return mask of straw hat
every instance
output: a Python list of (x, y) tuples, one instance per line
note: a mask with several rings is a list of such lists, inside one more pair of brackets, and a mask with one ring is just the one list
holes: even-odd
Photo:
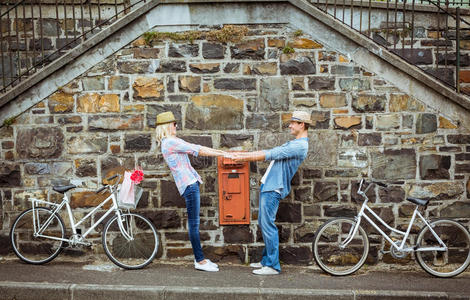
[(309, 124), (312, 124), (310, 113), (303, 111), (294, 111), (292, 114), (291, 121), (301, 122)]
[(157, 115), (156, 122), (156, 126), (169, 123), (175, 122), (177, 121), (172, 112), (170, 111), (166, 112), (164, 112)]

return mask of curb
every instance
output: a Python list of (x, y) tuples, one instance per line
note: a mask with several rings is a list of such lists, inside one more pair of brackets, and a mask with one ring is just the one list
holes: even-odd
[(150, 286), (116, 285), (73, 284), (53, 283), (18, 282), (0, 282), (0, 300), (15, 299), (20, 300), (36, 300), (45, 299), (49, 300), (62, 299), (78, 300), (103, 299), (123, 300), (132, 299), (182, 299), (186, 298), (209, 299), (272, 299), (276, 298), (289, 299), (351, 299), (355, 300), (366, 299), (463, 299), (458, 296), (453, 296), (443, 292), (411, 291), (367, 290), (334, 290), (312, 289), (279, 289), (235, 287), (192, 287), (170, 286)]

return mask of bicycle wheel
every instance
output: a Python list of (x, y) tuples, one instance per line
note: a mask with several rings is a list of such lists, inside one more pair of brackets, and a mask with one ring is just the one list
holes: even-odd
[(55, 240), (47, 237), (61, 238), (65, 238), (65, 226), (62, 218), (58, 215), (53, 213), (51, 209), (43, 207), (37, 207), (35, 210), (36, 231), (51, 218), (49, 224), (41, 234), (41, 236), (34, 237), (33, 216), (33, 208), (24, 211), (16, 218), (11, 228), (10, 235), (10, 240), (15, 254), (23, 261), (32, 264), (43, 264), (48, 262), (55, 258), (63, 250), (62, 246), (64, 242), (60, 240)]
[[(415, 255), (420, 266), (428, 273), (437, 277), (452, 277), (464, 272), (470, 263), (470, 235), (468, 231), (464, 226), (457, 222), (452, 220), (437, 220), (430, 223), (431, 227), (444, 243), (447, 247), (447, 251), (416, 251)], [(425, 225), (418, 234), (416, 245), (420, 248), (435, 247), (440, 247), (439, 243), (430, 230), (428, 226)]]
[(159, 241), (155, 227), (148, 219), (140, 215), (132, 213), (121, 214), (121, 217), (124, 233), (120, 230), (118, 222), (118, 215), (109, 220), (105, 226), (102, 236), (102, 243), (106, 254), (112, 262), (121, 267), (127, 269), (139, 269), (144, 267), (150, 263), (157, 253)]
[(349, 244), (344, 248), (339, 247), (347, 238), (350, 232), (353, 230), (356, 223), (353, 219), (343, 218), (336, 218), (324, 223), (317, 231), (313, 243), (313, 250), (315, 260), (321, 269), (330, 274), (338, 276), (348, 275), (353, 273), (359, 269), (365, 263), (369, 250), (369, 241), (365, 232), (360, 225), (357, 232)]

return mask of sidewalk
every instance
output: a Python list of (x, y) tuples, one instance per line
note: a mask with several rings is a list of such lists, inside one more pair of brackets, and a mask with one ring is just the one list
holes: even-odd
[(0, 300), (7, 299), (23, 300), (28, 299), (45, 299), (49, 300), (62, 299), (174, 299), (371, 299), (470, 299), (470, 275), (468, 271), (455, 278), (447, 279), (434, 278), (424, 272), (374, 271), (373, 266), (366, 270), (360, 270), (357, 274), (345, 277), (333, 277), (325, 274), (315, 267), (284, 266), (282, 274), (275, 276), (257, 276), (251, 274), (251, 268), (241, 265), (221, 264), (219, 272), (213, 273), (196, 271), (190, 263), (162, 263), (157, 260), (143, 270), (127, 271), (110, 264), (100, 265), (54, 261), (42, 266), (28, 265), (16, 260), (0, 261)]

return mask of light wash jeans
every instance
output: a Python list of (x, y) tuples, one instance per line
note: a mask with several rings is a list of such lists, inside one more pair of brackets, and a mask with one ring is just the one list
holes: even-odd
[(194, 255), (197, 262), (199, 262), (205, 259), (203, 254), (201, 245), (200, 240), (199, 228), (200, 222), (200, 197), (199, 182), (197, 182), (188, 186), (183, 194), (184, 200), (185, 198), (188, 217), (188, 229), (189, 237), (193, 250)]
[(277, 226), (274, 224), (281, 197), (280, 193), (272, 191), (267, 192), (261, 192), (260, 197), (258, 223), (261, 228), (263, 239), (265, 246), (261, 263), (264, 266), (270, 267), (280, 272), (281, 268), (279, 260), (279, 238)]

